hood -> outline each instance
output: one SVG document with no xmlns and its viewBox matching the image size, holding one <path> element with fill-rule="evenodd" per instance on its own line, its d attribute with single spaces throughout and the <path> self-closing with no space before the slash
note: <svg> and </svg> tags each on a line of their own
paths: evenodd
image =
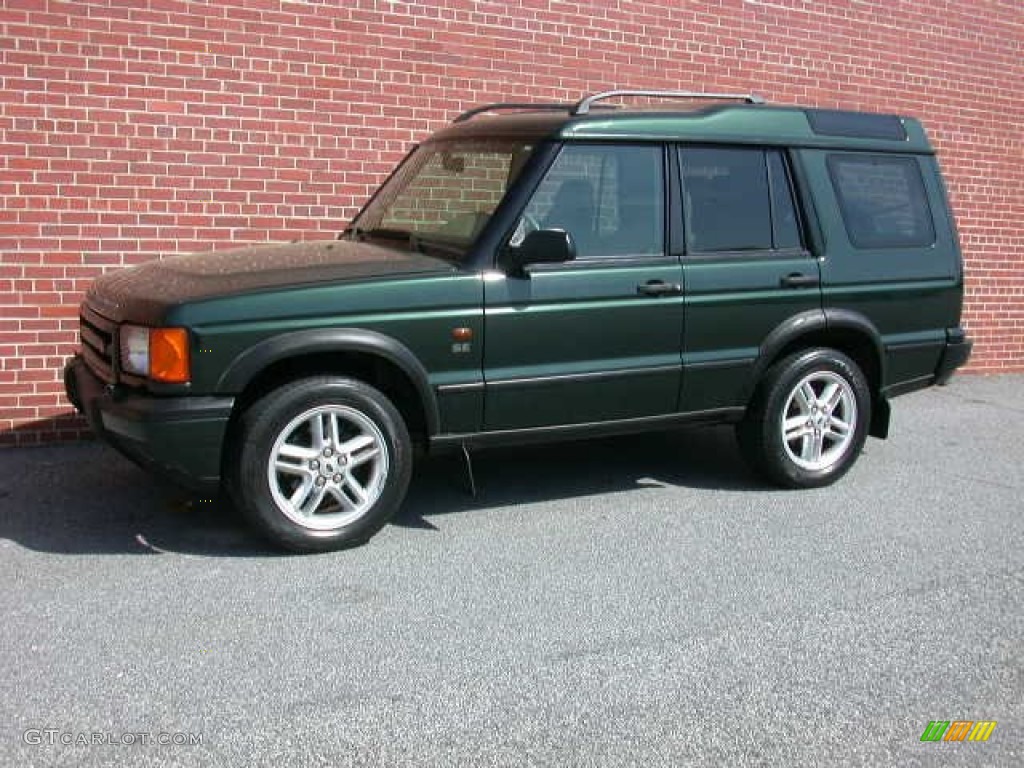
<svg viewBox="0 0 1024 768">
<path fill-rule="evenodd" d="M 420 254 L 366 243 L 333 240 L 299 242 L 248 247 L 208 253 L 176 256 L 112 272 L 97 278 L 87 293 L 87 302 L 94 310 L 115 321 L 157 322 L 166 308 L 187 302 L 272 289 L 321 283 L 423 273 L 452 272 L 455 268 L 447 262 Z"/>
</svg>

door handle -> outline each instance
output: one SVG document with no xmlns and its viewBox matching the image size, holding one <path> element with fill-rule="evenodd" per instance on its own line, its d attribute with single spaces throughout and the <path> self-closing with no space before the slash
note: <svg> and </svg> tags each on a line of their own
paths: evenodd
<svg viewBox="0 0 1024 768">
<path fill-rule="evenodd" d="M 638 285 L 637 286 L 637 293 L 642 295 L 657 296 L 682 294 L 682 285 L 679 283 L 671 283 L 659 280 L 652 280 Z"/>
<path fill-rule="evenodd" d="M 785 288 L 796 288 L 817 286 L 821 279 L 816 275 L 807 275 L 800 273 L 792 273 L 785 276 L 780 279 L 780 285 Z"/>
</svg>

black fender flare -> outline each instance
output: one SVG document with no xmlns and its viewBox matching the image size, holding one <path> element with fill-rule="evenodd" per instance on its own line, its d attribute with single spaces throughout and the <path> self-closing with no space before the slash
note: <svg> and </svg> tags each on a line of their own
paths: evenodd
<svg viewBox="0 0 1024 768">
<path fill-rule="evenodd" d="M 767 335 L 762 343 L 744 393 L 748 402 L 768 368 L 777 358 L 780 352 L 795 341 L 812 334 L 840 330 L 853 331 L 869 341 L 874 352 L 878 370 L 878 385 L 876 395 L 880 393 L 886 379 L 886 360 L 884 344 L 877 328 L 867 317 L 857 312 L 844 309 L 811 309 L 792 316 L 777 326 Z"/>
<path fill-rule="evenodd" d="M 230 363 L 217 382 L 217 392 L 238 394 L 261 372 L 273 364 L 303 355 L 332 352 L 359 352 L 379 357 L 393 364 L 406 374 L 414 386 L 422 404 L 428 433 L 432 435 L 437 433 L 440 422 L 438 405 L 425 368 L 410 349 L 395 339 L 375 331 L 356 328 L 321 328 L 284 333 L 268 338 L 245 350 Z"/>
</svg>

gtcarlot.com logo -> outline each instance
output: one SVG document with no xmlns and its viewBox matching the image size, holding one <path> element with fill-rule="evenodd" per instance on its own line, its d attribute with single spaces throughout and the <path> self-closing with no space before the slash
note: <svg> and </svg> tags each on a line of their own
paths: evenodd
<svg viewBox="0 0 1024 768">
<path fill-rule="evenodd" d="M 997 724 L 997 721 L 930 721 L 920 739 L 922 741 L 935 742 L 939 741 L 952 742 L 984 742 L 988 740 Z"/>
<path fill-rule="evenodd" d="M 97 746 L 106 745 L 129 746 L 196 746 L 202 744 L 202 734 L 181 732 L 139 732 L 67 731 L 56 728 L 31 728 L 24 731 L 23 740 L 26 744 L 36 746 Z"/>
</svg>

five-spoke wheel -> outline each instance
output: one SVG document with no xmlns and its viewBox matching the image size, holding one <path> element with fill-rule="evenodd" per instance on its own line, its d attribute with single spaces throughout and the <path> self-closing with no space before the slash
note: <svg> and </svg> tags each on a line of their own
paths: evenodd
<svg viewBox="0 0 1024 768">
<path fill-rule="evenodd" d="M 857 422 L 856 398 L 850 385 L 843 377 L 830 371 L 817 371 L 804 377 L 792 390 L 783 409 L 780 427 L 786 452 L 793 462 L 808 470 L 821 470 L 833 465 L 850 448 L 853 438 L 853 427 Z"/>
<path fill-rule="evenodd" d="M 767 373 L 737 431 L 743 454 L 754 469 L 774 482 L 789 487 L 816 487 L 832 483 L 848 471 L 861 451 L 866 437 L 871 407 L 871 396 L 864 374 L 853 360 L 836 350 L 819 348 L 797 352 L 776 363 Z"/>
<path fill-rule="evenodd" d="M 240 447 L 228 472 L 234 500 L 273 541 L 295 550 L 332 550 L 367 540 L 389 520 L 403 499 L 411 472 L 411 443 L 404 420 L 389 399 L 378 390 L 359 380 L 318 376 L 284 384 L 249 406 L 242 415 Z"/>
<path fill-rule="evenodd" d="M 363 413 L 348 406 L 330 405 L 311 409 L 295 417 L 280 433 L 271 451 L 267 468 L 269 485 L 275 502 L 284 515 L 300 525 L 325 530 L 350 524 L 371 509 L 383 490 L 388 475 L 389 461 L 387 445 L 379 428 Z"/>
</svg>

